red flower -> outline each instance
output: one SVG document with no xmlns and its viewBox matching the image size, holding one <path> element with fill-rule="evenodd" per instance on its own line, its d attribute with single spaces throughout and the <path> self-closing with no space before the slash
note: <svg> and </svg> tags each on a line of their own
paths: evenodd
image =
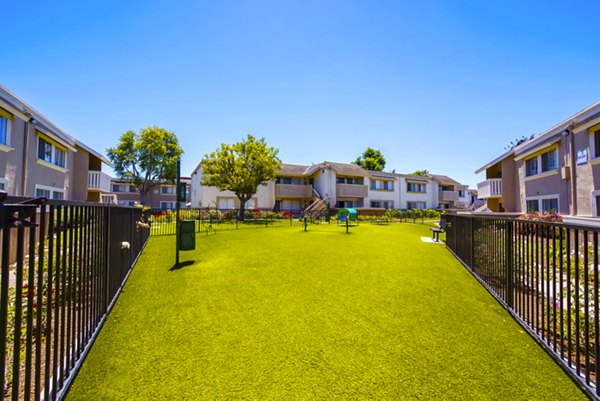
<svg viewBox="0 0 600 401">
<path fill-rule="evenodd" d="M 286 211 L 285 213 L 284 211 L 282 215 L 285 217 L 291 217 L 294 215 L 290 212 Z"/>
</svg>

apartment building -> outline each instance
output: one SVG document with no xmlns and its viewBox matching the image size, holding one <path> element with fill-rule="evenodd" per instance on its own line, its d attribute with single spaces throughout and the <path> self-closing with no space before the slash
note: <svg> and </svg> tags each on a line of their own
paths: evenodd
<svg viewBox="0 0 600 401">
<path fill-rule="evenodd" d="M 245 208 L 258 208 L 268 210 L 298 212 L 304 210 L 315 201 L 329 202 L 332 207 L 403 209 L 444 207 L 439 201 L 440 183 L 434 176 L 420 177 L 380 171 L 368 171 L 355 164 L 324 161 L 309 166 L 283 163 L 275 180 L 259 187 L 257 192 L 247 204 Z M 220 191 L 216 188 L 201 185 L 202 169 L 199 164 L 191 176 L 191 207 L 213 207 L 221 209 L 234 209 L 240 207 L 238 198 L 231 191 Z M 469 200 L 466 188 L 450 178 L 453 184 L 452 189 L 448 187 L 447 192 L 454 191 L 456 202 L 447 202 L 445 207 L 457 208 L 461 199 Z M 459 197 L 459 190 L 453 188 L 464 188 L 465 193 L 463 197 Z"/>
<path fill-rule="evenodd" d="M 58 199 L 100 202 L 105 200 L 104 196 L 110 192 L 110 177 L 102 171 L 102 164 L 110 166 L 110 162 L 102 155 L 63 131 L 32 107 L 0 85 L 0 190 L 14 196 L 42 196 L 52 199 Z"/>
<path fill-rule="evenodd" d="M 158 184 L 149 191 L 146 197 L 145 205 L 150 207 L 151 209 L 170 210 L 176 209 L 177 197 L 177 189 L 175 183 L 165 183 Z M 116 201 L 119 205 L 130 206 L 134 206 L 141 203 L 141 194 L 131 182 L 112 178 L 111 183 L 111 189 Z M 191 179 L 188 177 L 181 177 L 180 181 L 186 184 L 186 191 L 187 201 L 179 203 L 181 208 L 187 207 L 190 202 L 190 187 Z"/>
<path fill-rule="evenodd" d="M 479 197 L 486 200 L 487 210 L 495 212 L 518 212 L 555 210 L 564 215 L 581 216 L 600 216 L 600 102 L 597 102 L 545 131 L 519 144 L 477 170 L 476 173 L 485 172 L 486 179 L 478 184 Z"/>
</svg>

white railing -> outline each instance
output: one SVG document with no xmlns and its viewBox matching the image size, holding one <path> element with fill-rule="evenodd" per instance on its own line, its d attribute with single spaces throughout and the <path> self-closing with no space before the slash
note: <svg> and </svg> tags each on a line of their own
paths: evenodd
<svg viewBox="0 0 600 401">
<path fill-rule="evenodd" d="M 100 171 L 88 171 L 88 190 L 94 190 L 106 192 L 111 192 L 111 177 L 107 174 Z"/>
<path fill-rule="evenodd" d="M 113 194 L 100 194 L 100 203 L 107 203 L 114 204 L 118 204 L 118 202 L 117 195 Z"/>
<path fill-rule="evenodd" d="M 478 197 L 482 199 L 492 198 L 497 197 L 502 197 L 502 178 L 495 178 L 493 179 L 488 179 L 482 182 L 478 183 Z"/>
</svg>

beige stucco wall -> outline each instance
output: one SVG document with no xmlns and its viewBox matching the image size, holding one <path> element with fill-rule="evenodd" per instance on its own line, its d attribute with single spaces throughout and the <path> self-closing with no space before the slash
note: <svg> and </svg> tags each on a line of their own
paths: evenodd
<svg viewBox="0 0 600 401">
<path fill-rule="evenodd" d="M 77 147 L 77 152 L 74 153 L 73 161 L 70 168 L 73 172 L 73 180 L 71 184 L 72 190 L 72 198 L 70 199 L 81 201 L 88 200 L 87 184 L 89 167 L 89 161 L 92 156 L 87 151 L 80 147 Z"/>
<path fill-rule="evenodd" d="M 313 178 L 314 187 L 320 195 L 321 197 L 325 198 L 329 197 L 331 204 L 334 205 L 336 201 L 336 174 L 334 170 L 328 167 L 318 170 L 310 177 Z"/>
<path fill-rule="evenodd" d="M 594 131 L 600 129 L 600 117 L 588 121 L 585 125 L 574 128 L 574 145 L 576 154 L 582 151 L 587 152 L 587 162 L 576 165 L 577 203 L 577 214 L 581 216 L 591 216 L 598 215 L 598 211 L 595 210 L 595 201 L 594 197 L 599 194 L 594 192 L 600 190 L 600 158 L 594 158 L 594 149 L 592 149 L 593 140 L 592 137 Z"/>
<path fill-rule="evenodd" d="M 25 121 L 14 114 L 11 123 L 11 133 L 9 143 L 9 147 L 13 149 L 0 150 L 0 177 L 7 179 L 7 192 L 11 195 L 22 195 L 21 182 L 23 167 L 23 142 L 25 125 Z M 0 107 L 4 106 L 0 101 Z"/>
<path fill-rule="evenodd" d="M 496 201 L 497 205 L 496 204 L 497 211 L 499 211 L 500 203 L 506 212 L 522 212 L 521 201 L 521 195 L 524 190 L 521 186 L 522 180 L 519 175 L 520 171 L 519 167 L 523 164 L 521 160 L 518 165 L 513 159 L 507 159 L 502 161 L 500 169 L 502 177 L 502 199 Z"/>
</svg>

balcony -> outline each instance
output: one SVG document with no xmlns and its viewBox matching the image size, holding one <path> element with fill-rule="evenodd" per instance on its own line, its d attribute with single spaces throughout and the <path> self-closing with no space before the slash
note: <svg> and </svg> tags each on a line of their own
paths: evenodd
<svg viewBox="0 0 600 401">
<path fill-rule="evenodd" d="M 100 171 L 88 171 L 88 190 L 90 191 L 111 192 L 111 177 L 107 174 Z"/>
<path fill-rule="evenodd" d="M 495 198 L 502 197 L 502 178 L 494 178 L 492 179 L 488 179 L 482 182 L 478 183 L 478 197 L 484 199 L 491 198 Z"/>
<path fill-rule="evenodd" d="M 348 184 L 336 184 L 336 197 L 344 197 L 365 198 L 368 196 L 368 186 L 364 185 Z"/>
<path fill-rule="evenodd" d="M 439 201 L 448 202 L 452 201 L 453 202 L 457 202 L 459 199 L 459 195 L 458 191 L 439 191 Z"/>
<path fill-rule="evenodd" d="M 312 197 L 312 185 L 304 185 L 282 184 L 275 184 L 275 197 L 294 198 L 308 198 Z"/>
</svg>

